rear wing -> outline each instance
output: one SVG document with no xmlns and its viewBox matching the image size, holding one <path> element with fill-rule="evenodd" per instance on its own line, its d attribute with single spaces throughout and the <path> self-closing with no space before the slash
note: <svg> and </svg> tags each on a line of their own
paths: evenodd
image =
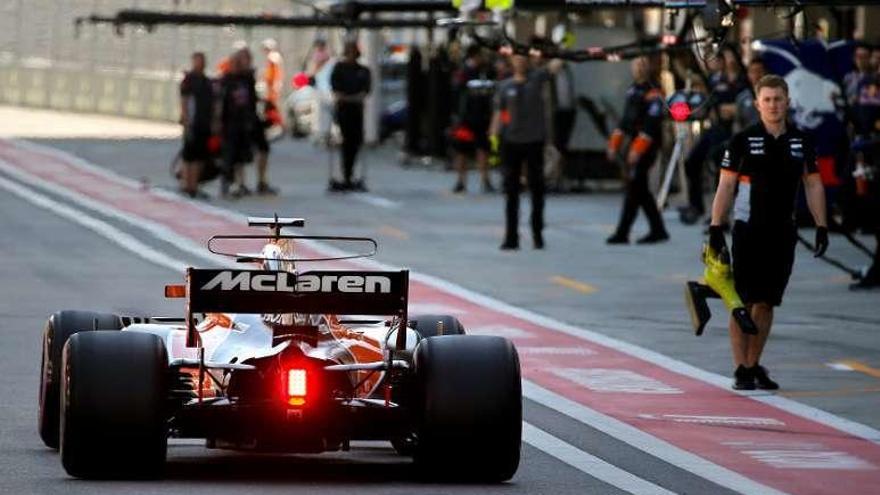
<svg viewBox="0 0 880 495">
<path fill-rule="evenodd" d="M 409 275 L 409 271 L 310 271 L 297 274 L 284 271 L 223 269 L 201 269 L 189 268 L 186 275 L 187 319 L 187 346 L 196 346 L 197 340 L 192 314 L 206 312 L 257 313 L 309 313 L 352 314 L 396 316 L 401 319 L 401 327 L 406 329 Z"/>
</svg>

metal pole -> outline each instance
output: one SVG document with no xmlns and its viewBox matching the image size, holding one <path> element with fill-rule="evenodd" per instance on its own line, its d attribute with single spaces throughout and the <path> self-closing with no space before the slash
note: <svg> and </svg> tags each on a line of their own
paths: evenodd
<svg viewBox="0 0 880 495">
<path fill-rule="evenodd" d="M 371 91 L 366 98 L 365 105 L 365 113 L 364 132 L 365 142 L 370 143 L 374 143 L 378 141 L 379 133 L 379 121 L 381 117 L 381 54 L 382 40 L 381 33 L 377 30 L 367 30 L 366 35 L 365 51 L 364 55 L 366 63 L 371 72 Z"/>
<path fill-rule="evenodd" d="M 90 111 L 97 112 L 99 106 L 99 98 L 97 90 L 99 79 L 97 72 L 97 60 L 98 38 L 99 34 L 97 24 L 92 28 L 92 37 L 90 50 L 89 69 L 88 74 L 83 76 L 89 78 L 89 88 L 92 99 Z M 100 0 L 93 0 L 93 10 L 98 11 Z"/>
</svg>

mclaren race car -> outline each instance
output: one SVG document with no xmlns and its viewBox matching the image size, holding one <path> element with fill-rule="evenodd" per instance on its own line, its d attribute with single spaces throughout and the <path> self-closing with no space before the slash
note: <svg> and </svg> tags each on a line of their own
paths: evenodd
<svg viewBox="0 0 880 495">
<path fill-rule="evenodd" d="M 375 254 L 376 241 L 365 238 L 282 235 L 282 227 L 304 226 L 304 220 L 295 218 L 249 218 L 249 225 L 270 228 L 271 234 L 214 236 L 208 243 L 213 252 L 256 264 L 256 269 L 187 269 L 185 285 L 166 285 L 165 297 L 186 297 L 186 309 L 182 318 L 121 316 L 87 311 L 59 311 L 49 318 L 43 336 L 38 429 L 46 446 L 59 449 L 63 467 L 72 476 L 85 478 L 161 477 L 169 438 L 204 438 L 208 448 L 255 451 L 311 453 L 349 449 L 351 441 L 387 439 L 399 454 L 414 458 L 413 466 L 420 474 L 434 479 L 507 480 L 518 470 L 521 440 L 521 367 L 514 346 L 503 337 L 467 335 L 457 318 L 437 314 L 410 317 L 408 314 L 408 271 L 297 271 L 295 244 L 325 240 L 367 242 L 372 247 L 364 256 Z M 214 241 L 239 240 L 266 245 L 257 254 L 221 253 L 212 248 Z"/>
</svg>

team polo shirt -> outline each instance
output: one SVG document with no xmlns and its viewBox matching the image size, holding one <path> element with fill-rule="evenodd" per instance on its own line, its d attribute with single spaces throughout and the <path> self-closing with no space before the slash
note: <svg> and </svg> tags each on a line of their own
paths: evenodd
<svg viewBox="0 0 880 495">
<path fill-rule="evenodd" d="M 723 158 L 721 173 L 737 175 L 739 184 L 734 205 L 734 219 L 759 227 L 781 227 L 792 225 L 796 198 L 799 186 L 804 176 L 808 174 L 817 173 L 816 155 L 814 142 L 808 135 L 790 125 L 785 133 L 775 138 L 767 132 L 763 124 L 759 122 L 733 137 Z"/>
</svg>

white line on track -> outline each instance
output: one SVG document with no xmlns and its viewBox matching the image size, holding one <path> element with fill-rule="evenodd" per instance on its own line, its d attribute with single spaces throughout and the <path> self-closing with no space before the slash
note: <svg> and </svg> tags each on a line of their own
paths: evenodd
<svg viewBox="0 0 880 495">
<path fill-rule="evenodd" d="M 711 462 L 621 421 L 575 402 L 529 381 L 523 380 L 523 396 L 538 403 L 543 404 L 569 417 L 668 463 L 682 468 L 705 479 L 738 492 L 759 495 L 778 495 L 784 493 L 759 483 L 728 469 Z"/>
<path fill-rule="evenodd" d="M 523 422 L 523 441 L 545 452 L 559 460 L 608 484 L 630 493 L 644 495 L 671 495 L 675 493 L 647 481 L 617 467 L 599 458 L 587 453 L 560 439 L 526 422 Z"/>
<path fill-rule="evenodd" d="M 543 452 L 572 466 L 586 474 L 624 491 L 642 494 L 669 494 L 673 493 L 616 467 L 569 444 L 523 421 L 523 440 Z M 0 176 L 0 187 L 33 204 L 74 222 L 96 233 L 147 261 L 178 272 L 183 272 L 188 265 L 185 261 L 175 259 L 154 249 L 126 233 L 101 220 L 88 215 L 85 211 L 72 208 L 41 194 L 34 190 Z M 191 445 L 185 441 L 183 445 Z"/>
<path fill-rule="evenodd" d="M 98 234 L 125 249 L 130 251 L 143 259 L 163 267 L 180 272 L 185 271 L 188 264 L 170 257 L 150 247 L 128 234 L 102 221 L 87 215 L 81 210 L 71 208 L 5 178 L 0 177 L 0 186 L 15 195 L 35 205 L 50 211 L 62 217 L 78 224 Z"/>
<path fill-rule="evenodd" d="M 393 209 L 399 207 L 401 203 L 380 196 L 369 194 L 362 194 L 354 193 L 350 197 L 358 201 L 383 208 Z"/>
<path fill-rule="evenodd" d="M 517 307 L 436 277 L 410 271 L 411 279 L 466 299 L 472 302 L 563 333 L 586 341 L 602 345 L 688 377 L 693 378 L 729 391 L 729 377 L 707 371 L 651 350 L 589 330 L 581 328 Z M 880 444 L 880 431 L 870 427 L 778 395 L 753 395 L 743 394 L 754 400 L 762 402 L 787 412 L 828 426 L 864 439 Z M 617 437 L 678 467 L 735 491 L 741 491 L 741 484 L 724 474 L 725 468 L 691 454 L 692 459 L 661 455 L 670 444 L 634 428 L 639 434 L 639 441 Z M 110 205 L 89 206 L 84 196 L 62 188 L 64 196 L 79 204 L 120 219 L 186 251 L 204 258 L 207 254 L 202 247 L 162 226 L 114 209 Z M 67 152 L 21 140 L 13 140 L 17 146 L 36 152 L 48 154 L 105 177 L 109 180 L 136 189 L 141 186 L 137 181 L 91 163 Z M 186 202 L 197 208 L 241 223 L 246 218 L 243 214 L 200 202 L 187 200 L 169 191 L 154 188 L 151 192 L 160 196 Z M 538 402 L 559 411 L 576 411 L 586 419 L 596 411 L 553 394 L 543 396 Z M 362 266 L 385 270 L 395 270 L 399 268 L 373 260 L 363 260 Z M 16 178 L 30 177 L 29 184 L 50 189 L 46 182 L 16 170 Z M 337 248 L 320 245 L 320 249 L 328 253 L 343 253 Z M 755 490 L 750 493 L 778 493 L 771 491 Z M 524 382 L 524 390 L 529 389 L 528 382 Z M 589 426 L 597 427 L 592 421 Z M 205 258 L 215 262 L 215 258 Z"/>
</svg>

